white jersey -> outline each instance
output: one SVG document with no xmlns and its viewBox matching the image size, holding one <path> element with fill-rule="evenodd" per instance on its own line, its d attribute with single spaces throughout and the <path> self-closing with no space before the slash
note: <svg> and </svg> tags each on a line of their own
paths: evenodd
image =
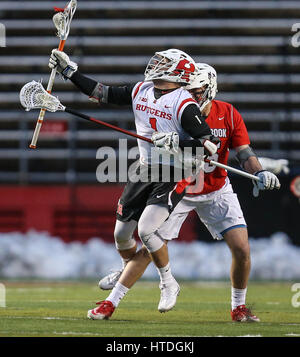
<svg viewBox="0 0 300 357">
<path fill-rule="evenodd" d="M 155 99 L 154 94 L 154 87 L 153 82 L 139 82 L 134 86 L 132 93 L 132 102 L 137 134 L 151 139 L 152 134 L 156 131 L 161 132 L 177 132 L 180 140 L 181 139 L 187 140 L 192 138 L 183 129 L 181 125 L 181 117 L 186 106 L 196 102 L 188 91 L 181 87 L 166 94 L 162 95 L 159 99 Z M 151 157 L 151 150 L 155 149 L 153 145 L 145 141 L 138 139 L 138 144 L 140 155 L 140 162 L 147 165 L 161 163 L 157 155 Z"/>
</svg>

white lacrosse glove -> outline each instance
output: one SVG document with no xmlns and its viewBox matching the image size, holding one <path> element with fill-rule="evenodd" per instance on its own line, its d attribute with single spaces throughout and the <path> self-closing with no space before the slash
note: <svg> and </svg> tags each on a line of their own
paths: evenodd
<svg viewBox="0 0 300 357">
<path fill-rule="evenodd" d="M 174 153 L 178 153 L 179 149 L 179 137 L 177 133 L 175 132 L 164 133 L 162 132 L 154 132 L 152 135 L 151 139 L 154 145 L 159 148 L 163 148 L 168 151 L 174 154 Z"/>
<path fill-rule="evenodd" d="M 56 49 L 53 49 L 50 58 L 49 63 L 49 67 L 52 69 L 57 68 L 57 72 L 61 74 L 65 79 L 67 78 L 71 78 L 74 73 L 78 70 L 78 65 L 74 62 L 72 62 L 67 54 L 63 52 Z"/>
<path fill-rule="evenodd" d="M 289 161 L 285 159 L 274 159 L 263 157 L 259 157 L 258 159 L 264 169 L 273 172 L 274 174 L 278 174 L 282 171 L 284 172 L 282 173 L 288 174 L 290 171 L 289 166 L 288 168 L 289 162 Z"/>
<path fill-rule="evenodd" d="M 254 198 L 259 196 L 259 191 L 262 190 L 273 190 L 274 188 L 279 189 L 280 189 L 281 185 L 276 175 L 271 172 L 265 170 L 259 171 L 254 174 L 256 176 L 261 180 L 259 181 L 252 180 L 254 186 L 253 189 L 253 194 Z"/>
</svg>

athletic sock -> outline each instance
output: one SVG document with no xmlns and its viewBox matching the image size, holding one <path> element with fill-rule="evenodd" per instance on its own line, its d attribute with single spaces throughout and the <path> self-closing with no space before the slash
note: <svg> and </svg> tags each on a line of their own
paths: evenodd
<svg viewBox="0 0 300 357">
<path fill-rule="evenodd" d="M 166 284 L 174 281 L 175 280 L 171 272 L 170 263 L 168 263 L 165 267 L 159 268 L 157 268 L 160 278 L 160 280 L 162 284 Z"/>
<path fill-rule="evenodd" d="M 231 287 L 231 306 L 233 311 L 237 306 L 244 305 L 245 305 L 246 301 L 246 296 L 247 288 L 243 289 L 237 289 L 233 287 Z"/>
<path fill-rule="evenodd" d="M 118 306 L 120 302 L 127 293 L 129 290 L 128 288 L 121 284 L 122 283 L 117 282 L 115 286 L 112 290 L 110 294 L 107 298 L 106 300 L 111 301 L 114 306 L 116 307 Z"/>
</svg>

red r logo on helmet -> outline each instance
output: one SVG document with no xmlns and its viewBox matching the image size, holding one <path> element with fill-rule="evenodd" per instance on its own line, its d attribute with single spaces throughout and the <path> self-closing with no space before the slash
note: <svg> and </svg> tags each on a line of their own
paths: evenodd
<svg viewBox="0 0 300 357">
<path fill-rule="evenodd" d="M 182 59 L 178 64 L 176 68 L 173 72 L 173 75 L 178 75 L 182 74 L 181 78 L 187 81 L 189 81 L 190 77 L 189 79 L 190 74 L 194 72 L 195 70 L 195 65 L 188 60 L 186 59 Z"/>
</svg>

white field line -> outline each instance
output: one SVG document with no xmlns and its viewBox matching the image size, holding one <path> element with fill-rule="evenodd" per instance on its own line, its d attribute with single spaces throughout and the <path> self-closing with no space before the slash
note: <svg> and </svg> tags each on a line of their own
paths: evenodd
<svg viewBox="0 0 300 357">
<path fill-rule="evenodd" d="M 62 331 L 63 332 L 52 331 L 54 332 L 49 332 L 46 334 L 44 334 L 39 331 L 32 331 L 28 332 L 19 332 L 17 333 L 18 337 L 20 335 L 42 335 L 49 336 L 53 334 L 56 335 L 76 335 L 95 336 L 104 336 L 101 334 L 97 333 L 81 332 L 83 333 L 77 332 L 71 332 L 73 331 L 68 332 Z M 5 334 L 9 334 L 12 332 L 10 331 L 1 331 L 0 336 L 2 336 Z"/>
<path fill-rule="evenodd" d="M 9 316 L 11 317 L 6 317 L 4 318 L 11 319 L 28 319 L 45 320 L 82 320 L 82 318 L 73 318 L 55 317 L 38 317 L 30 316 L 32 317 L 24 316 L 25 317 L 19 316 Z"/>
<path fill-rule="evenodd" d="M 8 288 L 8 290 L 13 290 L 19 292 L 26 292 L 34 290 L 35 291 L 46 291 L 46 292 L 54 290 L 54 288 L 47 287 L 43 288 L 34 287 L 30 288 Z M 62 289 L 64 289 L 63 287 Z M 56 288 L 55 290 L 57 290 Z"/>
<path fill-rule="evenodd" d="M 288 333 L 290 334 L 285 334 L 285 336 L 289 336 L 300 337 L 300 334 Z"/>
<path fill-rule="evenodd" d="M 64 331 L 60 332 L 54 331 L 51 333 L 58 335 L 78 335 L 95 336 L 104 336 L 98 333 L 82 332 L 76 332 L 70 331 L 66 332 Z"/>
<path fill-rule="evenodd" d="M 280 326 L 300 326 L 300 323 L 286 323 L 284 324 L 280 324 Z"/>
</svg>

